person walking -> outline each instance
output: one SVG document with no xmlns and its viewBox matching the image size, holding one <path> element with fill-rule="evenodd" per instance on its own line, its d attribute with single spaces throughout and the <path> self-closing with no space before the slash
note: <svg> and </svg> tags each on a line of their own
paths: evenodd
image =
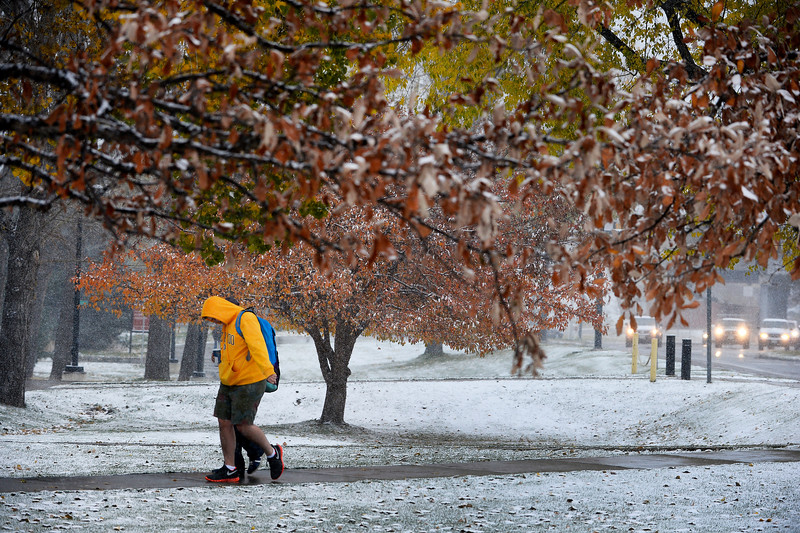
<svg viewBox="0 0 800 533">
<path fill-rule="evenodd" d="M 245 310 L 234 299 L 211 296 L 204 301 L 201 314 L 203 319 L 222 325 L 220 348 L 221 354 L 219 368 L 220 383 L 214 409 L 214 415 L 218 420 L 220 440 L 224 462 L 223 466 L 207 475 L 206 480 L 210 482 L 239 482 L 244 476 L 244 469 L 236 467 L 236 431 L 265 451 L 270 469 L 271 479 L 278 479 L 284 471 L 283 450 L 281 446 L 270 444 L 264 433 L 254 422 L 258 407 L 268 382 L 277 384 L 277 376 L 271 363 L 257 317 L 254 313 L 241 313 Z M 240 313 L 241 336 L 237 333 L 235 323 Z"/>
</svg>

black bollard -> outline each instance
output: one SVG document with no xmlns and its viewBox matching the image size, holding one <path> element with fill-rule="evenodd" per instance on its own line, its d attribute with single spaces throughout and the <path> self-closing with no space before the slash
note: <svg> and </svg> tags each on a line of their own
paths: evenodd
<svg viewBox="0 0 800 533">
<path fill-rule="evenodd" d="M 675 335 L 668 335 L 666 338 L 666 376 L 675 376 Z"/>
<path fill-rule="evenodd" d="M 691 368 L 691 339 L 683 339 L 682 342 L 681 375 L 681 379 L 686 380 L 690 380 Z"/>
</svg>

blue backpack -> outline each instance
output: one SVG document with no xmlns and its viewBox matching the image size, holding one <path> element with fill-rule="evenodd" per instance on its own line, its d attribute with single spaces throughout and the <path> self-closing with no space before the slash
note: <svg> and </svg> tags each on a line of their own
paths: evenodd
<svg viewBox="0 0 800 533">
<path fill-rule="evenodd" d="M 235 324 L 235 329 L 239 336 L 244 337 L 240 325 L 242 315 L 246 312 L 251 312 L 257 317 L 267 349 L 270 361 L 274 368 L 277 378 L 277 383 L 273 386 L 268 382 L 266 392 L 274 392 L 277 388 L 277 384 L 280 378 L 280 371 L 278 353 L 276 345 L 276 334 L 274 329 L 271 325 L 269 321 L 257 315 L 255 311 L 251 309 L 245 309 L 238 314 Z M 250 355 L 248 352 L 247 360 L 250 361 Z"/>
</svg>

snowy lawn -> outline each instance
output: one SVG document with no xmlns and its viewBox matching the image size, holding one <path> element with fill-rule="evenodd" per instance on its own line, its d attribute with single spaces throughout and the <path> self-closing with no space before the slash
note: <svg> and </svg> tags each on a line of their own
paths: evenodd
<svg viewBox="0 0 800 533">
<path fill-rule="evenodd" d="M 324 391 L 312 344 L 300 337 L 283 335 L 279 340 L 283 377 L 280 391 L 265 397 L 257 420 L 273 442 L 285 443 L 288 468 L 324 467 L 606 455 L 724 447 L 800 446 L 798 382 L 758 379 L 715 371 L 712 384 L 705 383 L 705 372 L 695 368 L 691 382 L 659 374 L 656 383 L 649 383 L 647 366 L 631 376 L 630 354 L 614 350 L 596 351 L 572 344 L 548 344 L 546 366 L 540 378 L 509 378 L 510 355 L 504 352 L 483 359 L 455 353 L 437 361 L 417 359 L 423 347 L 362 339 L 353 356 L 346 417 L 350 430 L 322 427 L 310 422 L 320 415 Z M 183 530 L 187 529 L 321 531 L 526 531 L 534 528 L 561 531 L 795 531 L 800 514 L 799 464 L 761 464 L 638 471 L 607 471 L 399 481 L 179 489 L 3 494 L 0 506 L 0 528 L 36 531 L 79 527 L 85 530 Z M 221 464 L 215 420 L 211 415 L 216 387 L 213 365 L 206 364 L 207 377 L 187 383 L 146 383 L 141 365 L 85 362 L 87 381 L 27 391 L 27 409 L 0 408 L 0 476 L 17 477 L 182 471 L 203 473 Z M 36 377 L 49 375 L 49 362 L 38 363 Z"/>
</svg>

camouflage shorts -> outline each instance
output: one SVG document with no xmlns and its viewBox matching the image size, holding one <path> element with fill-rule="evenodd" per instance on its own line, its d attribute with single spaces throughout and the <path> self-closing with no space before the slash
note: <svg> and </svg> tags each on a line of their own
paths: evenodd
<svg viewBox="0 0 800 533">
<path fill-rule="evenodd" d="M 266 383 L 266 379 L 258 382 L 245 385 L 231 386 L 220 384 L 216 400 L 214 411 L 214 416 L 223 420 L 229 420 L 234 424 L 249 423 L 253 423 L 255 418 L 260 401 L 265 391 Z"/>
</svg>

